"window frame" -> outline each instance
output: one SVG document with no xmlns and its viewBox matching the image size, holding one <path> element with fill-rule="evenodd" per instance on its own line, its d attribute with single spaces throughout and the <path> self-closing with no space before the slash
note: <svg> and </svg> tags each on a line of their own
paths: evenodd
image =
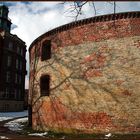
<svg viewBox="0 0 140 140">
<path fill-rule="evenodd" d="M 50 96 L 50 75 L 48 74 L 44 74 L 46 75 L 42 75 L 40 78 L 40 94 L 41 98 L 43 96 Z M 43 79 L 44 81 L 48 80 L 46 84 L 49 84 L 45 86 L 47 86 L 47 87 L 44 91 L 43 87 L 44 89 L 44 84 L 46 83 L 43 83 Z"/>
</svg>

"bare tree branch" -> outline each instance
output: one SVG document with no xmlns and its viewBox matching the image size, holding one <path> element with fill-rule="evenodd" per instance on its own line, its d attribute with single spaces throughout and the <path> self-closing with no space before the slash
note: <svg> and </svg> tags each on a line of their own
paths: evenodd
<svg viewBox="0 0 140 140">
<path fill-rule="evenodd" d="M 77 21 L 80 15 L 83 15 L 83 7 L 87 4 L 89 4 L 89 6 L 92 6 L 94 11 L 94 16 L 97 15 L 97 8 L 95 4 L 95 2 L 91 1 L 92 2 L 88 1 L 74 1 L 72 5 L 70 2 L 69 8 L 66 10 L 67 11 L 63 13 L 69 13 L 74 15 L 72 16 L 67 16 L 70 17 L 75 17 L 73 18 Z M 113 5 L 113 12 L 115 15 L 116 11 L 116 6 L 117 6 L 115 1 L 113 2 L 106 2 L 108 3 L 112 5 Z M 66 2 L 63 3 L 66 4 Z M 69 3 L 68 1 L 67 3 Z"/>
<path fill-rule="evenodd" d="M 96 16 L 96 8 L 94 2 L 92 2 L 92 3 L 94 10 Z"/>
</svg>

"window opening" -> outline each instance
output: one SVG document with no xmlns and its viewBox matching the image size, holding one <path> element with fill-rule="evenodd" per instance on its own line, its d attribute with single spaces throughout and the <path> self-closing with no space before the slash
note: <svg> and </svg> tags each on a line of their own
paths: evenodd
<svg viewBox="0 0 140 140">
<path fill-rule="evenodd" d="M 42 62 L 44 60 L 46 60 L 51 58 L 51 41 L 46 41 L 48 42 L 43 43 L 42 47 L 41 58 Z"/>
<path fill-rule="evenodd" d="M 11 42 L 9 42 L 9 45 L 8 47 L 11 51 L 13 48 L 13 43 Z"/>
<path fill-rule="evenodd" d="M 41 96 L 49 96 L 50 92 L 50 76 L 49 75 L 45 75 L 41 77 L 40 82 L 40 86 Z"/>
<path fill-rule="evenodd" d="M 11 61 L 12 63 L 11 56 L 8 56 L 7 59 L 7 66 L 11 66 Z"/>
</svg>

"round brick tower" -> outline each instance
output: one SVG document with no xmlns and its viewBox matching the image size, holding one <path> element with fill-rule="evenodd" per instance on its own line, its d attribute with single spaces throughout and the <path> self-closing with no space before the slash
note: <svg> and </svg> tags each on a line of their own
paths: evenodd
<svg viewBox="0 0 140 140">
<path fill-rule="evenodd" d="M 70 23 L 54 29 L 45 33 L 37 38 L 31 45 L 29 49 L 30 55 L 30 84 L 29 95 L 30 93 L 29 101 L 32 108 L 32 125 L 35 130 L 49 130 L 59 132 L 74 133 L 72 132 L 81 133 L 104 133 L 108 132 L 117 133 L 131 133 L 140 132 L 140 71 L 139 73 L 140 65 L 140 12 L 128 12 L 126 13 L 119 13 L 115 15 L 107 15 L 90 18 Z"/>
</svg>

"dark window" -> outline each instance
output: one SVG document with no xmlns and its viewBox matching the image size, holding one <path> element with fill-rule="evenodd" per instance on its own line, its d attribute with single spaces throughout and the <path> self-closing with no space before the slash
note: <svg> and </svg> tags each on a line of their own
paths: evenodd
<svg viewBox="0 0 140 140">
<path fill-rule="evenodd" d="M 44 60 L 50 59 L 51 57 L 51 41 L 46 41 L 44 44 L 43 42 L 41 54 L 42 55 L 41 58 L 42 62 Z"/>
<path fill-rule="evenodd" d="M 50 76 L 48 75 L 43 75 L 45 76 L 41 76 L 40 82 L 40 86 L 41 96 L 49 96 L 50 92 Z"/>
<path fill-rule="evenodd" d="M 13 48 L 13 42 L 9 42 L 8 47 L 11 51 Z"/>
</svg>

